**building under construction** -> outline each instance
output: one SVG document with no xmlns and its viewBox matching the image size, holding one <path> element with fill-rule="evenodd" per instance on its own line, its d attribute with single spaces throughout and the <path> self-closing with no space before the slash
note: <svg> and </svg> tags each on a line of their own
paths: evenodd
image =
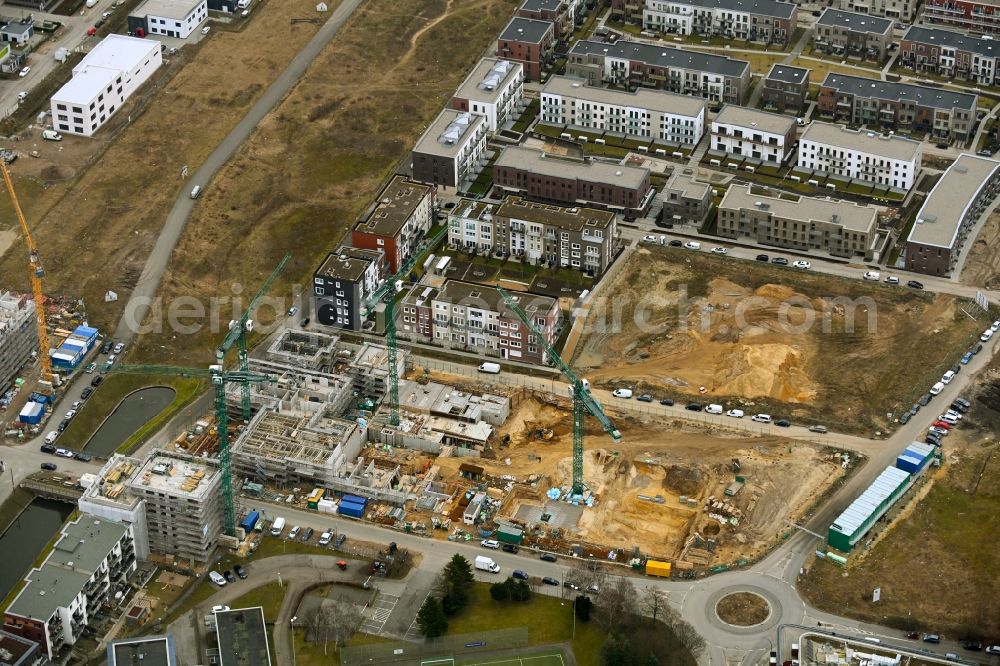
<svg viewBox="0 0 1000 666">
<path fill-rule="evenodd" d="M 39 345 L 35 304 L 28 295 L 16 295 L 9 292 L 0 292 L 0 394 L 6 391 L 25 364 L 29 362 Z"/>
</svg>

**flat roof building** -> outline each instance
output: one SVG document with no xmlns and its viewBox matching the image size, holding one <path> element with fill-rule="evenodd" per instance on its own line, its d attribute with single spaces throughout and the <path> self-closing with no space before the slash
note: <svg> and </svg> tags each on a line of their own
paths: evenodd
<svg viewBox="0 0 1000 666">
<path fill-rule="evenodd" d="M 774 63 L 764 80 L 762 98 L 767 109 L 776 109 L 782 112 L 791 111 L 798 114 L 805 108 L 806 98 L 808 94 L 810 73 L 809 69 Z"/>
<path fill-rule="evenodd" d="M 0 290 L 0 394 L 4 393 L 12 384 L 19 371 L 31 360 L 33 352 L 37 354 L 39 345 L 36 313 L 34 301 L 27 295 L 17 295 Z"/>
<path fill-rule="evenodd" d="M 777 192 L 758 185 L 731 185 L 720 203 L 718 213 L 718 236 L 735 239 L 752 239 L 761 244 L 804 251 L 824 251 L 836 257 L 870 257 L 877 233 L 878 209 L 835 199 L 802 197 Z"/>
<path fill-rule="evenodd" d="M 5 666 L 37 666 L 43 658 L 39 643 L 5 631 L 0 631 L 0 665 Z"/>
<path fill-rule="evenodd" d="M 663 204 L 658 217 L 657 226 L 663 226 L 684 223 L 702 224 L 707 217 L 711 210 L 712 196 L 712 187 L 707 183 L 696 181 L 693 175 L 675 171 L 664 187 Z"/>
<path fill-rule="evenodd" d="M 384 253 L 387 275 L 395 274 L 418 247 L 421 241 L 432 226 L 434 193 L 433 188 L 420 178 L 413 180 L 397 173 L 386 185 L 372 204 L 358 220 L 351 232 L 351 243 L 353 247 Z M 473 116 L 478 119 L 481 127 L 483 116 Z"/>
<path fill-rule="evenodd" d="M 944 276 L 949 275 L 957 263 L 966 240 L 984 211 L 991 205 L 1000 187 L 1000 161 L 963 153 L 945 172 L 926 198 L 906 241 L 905 254 L 906 269 L 926 274 Z"/>
<path fill-rule="evenodd" d="M 977 37 L 951 30 L 922 26 L 910 26 L 900 43 L 899 62 L 917 73 L 928 72 L 938 75 L 972 81 L 986 85 L 995 85 L 1000 77 L 1000 67 L 997 62 L 1000 57 L 1000 45 L 988 36 Z"/>
<path fill-rule="evenodd" d="M 789 155 L 795 142 L 796 130 L 795 119 L 788 116 L 727 104 L 711 123 L 711 150 L 781 165 Z"/>
<path fill-rule="evenodd" d="M 748 62 L 717 55 L 653 44 L 620 40 L 613 44 L 580 39 L 570 50 L 566 67 L 566 75 L 585 79 L 587 84 L 595 86 L 603 83 L 633 89 L 644 87 L 663 89 L 672 92 L 706 98 L 711 101 L 744 104 L 749 97 L 750 69 Z"/>
<path fill-rule="evenodd" d="M 366 300 L 383 284 L 386 277 L 385 250 L 374 250 L 351 247 L 342 247 L 328 255 L 313 275 L 313 291 L 312 298 L 313 310 L 317 324 L 350 330 L 359 330 L 363 324 L 361 310 Z"/>
<path fill-rule="evenodd" d="M 131 33 L 144 37 L 143 33 L 150 35 L 160 35 L 176 38 L 185 39 L 201 25 L 207 18 L 208 5 L 206 0 L 146 0 L 130 13 L 128 19 L 128 26 Z"/>
<path fill-rule="evenodd" d="M 916 177 L 921 167 L 921 143 L 908 138 L 849 129 L 843 126 L 815 121 L 806 128 L 799 140 L 798 167 L 886 186 L 907 192 L 915 183 Z"/>
<path fill-rule="evenodd" d="M 271 666 L 270 651 L 268 641 L 268 629 L 262 606 L 251 608 L 227 610 L 214 612 L 217 630 L 216 636 L 219 654 L 219 666 Z"/>
<path fill-rule="evenodd" d="M 91 137 L 162 64 L 161 44 L 157 41 L 112 34 L 106 37 L 73 68 L 73 77 L 51 97 L 51 108 L 54 130 Z"/>
<path fill-rule="evenodd" d="M 556 25 L 550 21 L 514 16 L 498 36 L 496 55 L 503 59 L 517 62 L 523 65 L 525 79 L 531 81 L 539 81 L 544 67 L 551 59 L 556 39 Z"/>
<path fill-rule="evenodd" d="M 456 91 L 451 103 L 452 108 L 484 116 L 490 133 L 495 133 L 509 121 L 515 121 L 522 108 L 524 77 L 524 69 L 521 63 L 494 58 L 484 58 L 476 65 Z"/>
<path fill-rule="evenodd" d="M 827 7 L 815 24 L 812 34 L 814 48 L 820 52 L 873 60 L 880 63 L 887 57 L 892 38 L 893 20 Z"/>
<path fill-rule="evenodd" d="M 173 636 L 169 634 L 161 636 L 143 637 L 113 641 L 107 648 L 108 666 L 179 666 L 176 654 Z"/>
<path fill-rule="evenodd" d="M 640 17 L 644 29 L 669 34 L 716 36 L 774 44 L 787 44 L 797 26 L 798 9 L 794 3 L 777 0 L 645 0 Z M 612 0 L 612 12 L 616 6 L 636 6 L 629 0 Z M 625 12 L 634 16 L 638 12 Z"/>
<path fill-rule="evenodd" d="M 489 129 L 485 115 L 445 108 L 435 119 L 424 132 L 412 150 L 412 176 L 414 180 L 446 187 L 462 188 L 475 180 L 482 168 L 485 157 L 486 141 Z"/>
<path fill-rule="evenodd" d="M 829 528 L 827 540 L 830 546 L 844 552 L 850 552 L 855 546 L 870 530 L 874 525 L 898 500 L 912 484 L 912 478 L 909 473 L 894 467 L 887 467 L 860 496 L 855 499 L 833 522 Z"/>
</svg>

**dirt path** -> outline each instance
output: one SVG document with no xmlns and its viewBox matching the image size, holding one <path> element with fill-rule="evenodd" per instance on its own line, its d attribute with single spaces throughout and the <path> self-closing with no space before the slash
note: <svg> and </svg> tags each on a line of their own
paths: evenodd
<svg viewBox="0 0 1000 666">
<path fill-rule="evenodd" d="M 417 46 L 420 39 L 424 34 L 446 19 L 452 11 L 454 0 L 447 0 L 444 10 L 440 15 L 430 21 L 426 25 L 415 32 L 409 39 L 409 47 L 399 62 L 397 68 L 410 60 L 416 52 Z"/>
</svg>

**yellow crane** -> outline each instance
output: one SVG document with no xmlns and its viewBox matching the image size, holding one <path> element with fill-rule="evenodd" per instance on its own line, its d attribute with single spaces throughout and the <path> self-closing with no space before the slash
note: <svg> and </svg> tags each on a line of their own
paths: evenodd
<svg viewBox="0 0 1000 666">
<path fill-rule="evenodd" d="M 44 299 L 41 280 L 45 273 L 29 228 L 19 204 L 10 174 L 5 162 L 0 159 L 0 166 L 7 189 L 29 251 L 29 262 L 31 270 L 31 281 L 36 310 L 39 345 L 39 357 L 42 369 L 42 379 L 46 382 L 52 383 L 53 379 L 45 314 Z"/>
</svg>

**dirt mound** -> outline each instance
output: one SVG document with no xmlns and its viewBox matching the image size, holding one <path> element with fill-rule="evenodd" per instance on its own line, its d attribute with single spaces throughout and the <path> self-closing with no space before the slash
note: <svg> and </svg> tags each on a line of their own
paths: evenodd
<svg viewBox="0 0 1000 666">
<path fill-rule="evenodd" d="M 694 495 L 700 492 L 704 486 L 706 481 L 706 475 L 700 468 L 676 465 L 672 465 L 665 468 L 665 476 L 663 480 L 663 487 L 667 490 L 682 495 Z"/>
<path fill-rule="evenodd" d="M 791 299 L 793 297 L 803 297 L 789 287 L 784 285 L 772 284 L 766 284 L 757 288 L 754 292 L 756 296 L 776 301 L 783 301 Z"/>
<path fill-rule="evenodd" d="M 720 363 L 715 376 L 716 381 L 713 392 L 722 395 L 741 395 L 749 397 L 767 396 L 789 402 L 807 402 L 816 395 L 816 389 L 805 371 L 801 352 L 785 344 L 759 344 L 754 346 L 742 345 L 727 355 L 727 363 Z"/>
</svg>

